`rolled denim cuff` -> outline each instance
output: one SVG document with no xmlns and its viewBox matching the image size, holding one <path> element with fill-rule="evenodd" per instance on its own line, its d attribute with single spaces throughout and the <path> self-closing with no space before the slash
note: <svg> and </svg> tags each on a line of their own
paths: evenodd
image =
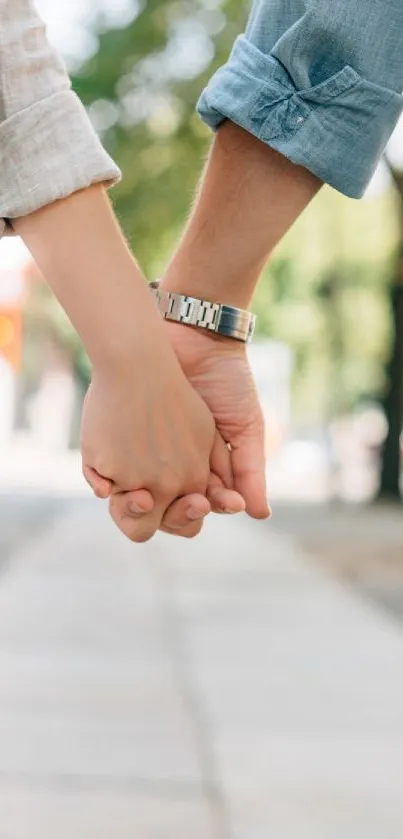
<svg viewBox="0 0 403 839">
<path fill-rule="evenodd" d="M 396 92 L 368 81 L 348 65 L 316 86 L 298 91 L 288 72 L 274 57 L 264 54 L 245 37 L 241 36 L 236 42 L 228 63 L 215 74 L 199 100 L 198 111 L 203 120 L 214 130 L 226 119 L 230 119 L 296 164 L 305 168 L 347 196 L 358 198 L 364 193 L 403 109 L 403 96 Z"/>
</svg>

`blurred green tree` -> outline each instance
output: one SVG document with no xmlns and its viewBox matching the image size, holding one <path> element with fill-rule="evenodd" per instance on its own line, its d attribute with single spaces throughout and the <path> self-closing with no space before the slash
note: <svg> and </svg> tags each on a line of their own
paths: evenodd
<svg viewBox="0 0 403 839">
<path fill-rule="evenodd" d="M 358 402 L 375 401 L 383 392 L 386 384 L 385 371 L 391 337 L 388 304 L 389 283 L 398 234 L 393 195 L 389 190 L 359 203 L 351 201 L 326 188 L 307 210 L 277 249 L 265 272 L 256 294 L 255 307 L 259 314 L 259 330 L 291 344 L 296 356 L 295 402 L 300 419 L 308 423 L 328 419 L 354 408 Z"/>
<path fill-rule="evenodd" d="M 89 108 L 91 116 L 105 143 L 122 168 L 124 176 L 123 181 L 113 192 L 115 208 L 127 235 L 144 269 L 154 275 L 160 271 L 167 253 L 175 240 L 193 197 L 195 186 L 206 150 L 209 133 L 195 114 L 195 104 L 202 89 L 214 69 L 224 62 L 238 33 L 242 30 L 246 16 L 246 6 L 237 0 L 165 0 L 149 0 L 141 4 L 139 13 L 127 28 L 100 33 L 98 52 L 83 65 L 73 80 L 79 96 Z"/>
</svg>

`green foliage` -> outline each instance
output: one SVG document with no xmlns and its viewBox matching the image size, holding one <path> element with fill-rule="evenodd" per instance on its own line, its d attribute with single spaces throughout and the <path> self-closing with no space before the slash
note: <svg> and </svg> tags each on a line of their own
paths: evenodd
<svg viewBox="0 0 403 839">
<path fill-rule="evenodd" d="M 113 197 L 117 213 L 144 269 L 153 275 L 161 269 L 163 261 L 176 239 L 193 197 L 195 187 L 206 152 L 209 133 L 194 114 L 195 104 L 202 89 L 214 69 L 225 61 L 237 34 L 242 30 L 246 8 L 236 0 L 215 3 L 208 0 L 148 0 L 132 24 L 124 30 L 113 30 L 100 35 L 98 52 L 81 70 L 74 80 L 75 88 L 85 104 L 90 106 L 95 123 L 100 129 L 104 125 L 103 140 L 123 170 L 123 182 L 114 190 Z"/>
<path fill-rule="evenodd" d="M 393 193 L 388 191 L 377 197 L 360 202 L 352 202 L 329 189 L 324 189 L 277 249 L 257 290 L 254 307 L 259 316 L 259 331 L 291 344 L 296 355 L 296 404 L 300 413 L 311 419 L 335 414 L 353 407 L 361 399 L 376 399 L 385 387 L 384 370 L 390 344 L 389 286 L 399 234 Z"/>
</svg>

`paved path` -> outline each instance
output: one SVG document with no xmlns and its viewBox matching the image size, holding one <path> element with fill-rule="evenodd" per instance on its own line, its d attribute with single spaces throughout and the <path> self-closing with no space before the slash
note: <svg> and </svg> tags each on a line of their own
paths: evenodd
<svg viewBox="0 0 403 839">
<path fill-rule="evenodd" d="M 10 490 L 6 491 L 4 487 L 0 491 L 0 574 L 3 565 L 17 548 L 29 540 L 35 539 L 54 517 L 60 515 L 68 507 L 72 500 L 69 496 L 60 497 L 47 493 L 29 493 L 22 491 L 10 494 Z"/>
<path fill-rule="evenodd" d="M 0 839 L 345 839 L 402 839 L 403 827 L 403 629 L 371 605 L 361 602 L 305 564 L 288 538 L 278 535 L 270 526 L 220 518 L 211 521 L 202 540 L 187 544 L 161 536 L 142 548 L 125 543 L 109 522 L 101 506 L 91 502 L 69 513 L 13 556 L 0 577 Z"/>
</svg>

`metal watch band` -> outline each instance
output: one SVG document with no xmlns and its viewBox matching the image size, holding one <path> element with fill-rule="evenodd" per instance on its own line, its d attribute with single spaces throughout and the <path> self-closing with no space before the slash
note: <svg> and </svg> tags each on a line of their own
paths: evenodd
<svg viewBox="0 0 403 839">
<path fill-rule="evenodd" d="M 159 282 L 151 282 L 150 287 L 151 292 L 156 300 L 159 311 L 164 319 L 200 328 L 246 343 L 251 341 L 254 333 L 256 322 L 256 317 L 247 311 L 233 307 L 167 291 L 160 288 Z"/>
</svg>

